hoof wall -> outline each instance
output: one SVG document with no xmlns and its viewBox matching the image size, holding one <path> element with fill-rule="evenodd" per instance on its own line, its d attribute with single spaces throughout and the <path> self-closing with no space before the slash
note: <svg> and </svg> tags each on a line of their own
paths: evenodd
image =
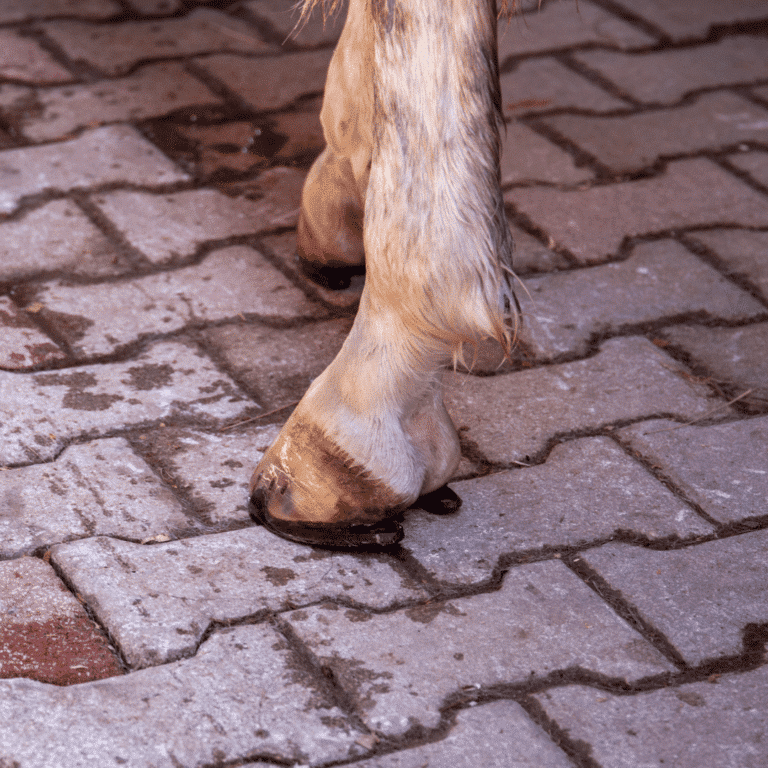
<svg viewBox="0 0 768 768">
<path fill-rule="evenodd" d="M 267 506 L 267 492 L 263 489 L 256 489 L 250 499 L 249 512 L 252 519 L 277 536 L 292 542 L 335 551 L 376 553 L 389 550 L 403 538 L 403 529 L 398 520 L 392 517 L 372 524 L 343 525 L 327 523 L 292 521 L 276 518 L 269 513 Z"/>
</svg>

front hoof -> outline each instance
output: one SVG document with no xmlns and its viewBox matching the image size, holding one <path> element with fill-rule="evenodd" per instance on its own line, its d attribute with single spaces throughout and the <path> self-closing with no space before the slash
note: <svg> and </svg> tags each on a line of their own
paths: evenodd
<svg viewBox="0 0 768 768">
<path fill-rule="evenodd" d="M 272 488 L 257 487 L 252 493 L 249 506 L 249 512 L 252 519 L 274 534 L 292 542 L 330 550 L 353 552 L 379 552 L 388 550 L 403 539 L 403 530 L 398 519 L 390 518 L 368 524 L 345 525 L 341 524 L 287 520 L 272 516 L 269 511 L 270 501 L 284 494 L 276 483 Z"/>
</svg>

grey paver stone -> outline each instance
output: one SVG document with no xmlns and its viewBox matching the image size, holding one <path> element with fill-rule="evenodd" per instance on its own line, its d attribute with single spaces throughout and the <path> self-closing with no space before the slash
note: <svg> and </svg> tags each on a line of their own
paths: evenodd
<svg viewBox="0 0 768 768">
<path fill-rule="evenodd" d="M 17 219 L 0 223 L 0 280 L 8 282 L 21 279 L 34 274 L 66 270 L 70 274 L 93 276 L 113 275 L 125 270 L 126 266 L 106 237 L 96 228 L 78 206 L 67 199 L 52 201 L 30 211 Z"/>
<path fill-rule="evenodd" d="M 362 751 L 354 743 L 362 735 L 316 686 L 279 634 L 266 625 L 224 629 L 209 639 L 193 658 L 117 678 L 68 687 L 51 686 L 25 680 L 0 681 L 0 714 L 7 725 L 0 734 L 0 753 L 10 762 L 32 768 L 90 768 L 97 764 L 119 764 L 132 768 L 194 766 L 247 759 L 252 755 L 264 755 L 284 763 L 316 765 L 351 757 Z M 33 734 L 46 733 L 44 745 Z"/>
<path fill-rule="evenodd" d="M 617 5 L 622 6 L 630 12 L 643 18 L 662 30 L 674 40 L 687 40 L 695 38 L 705 38 L 712 25 L 723 25 L 768 18 L 765 0 L 741 0 L 725 3 L 720 0 L 698 0 L 693 4 L 686 0 L 617 0 Z"/>
<path fill-rule="evenodd" d="M 127 126 L 109 126 L 89 131 L 74 140 L 28 148 L 0 151 L 0 213 L 10 213 L 24 196 L 49 191 L 64 191 L 80 188 L 87 188 L 115 182 L 142 184 L 167 184 L 187 180 L 187 176 L 133 129 Z"/>
<path fill-rule="evenodd" d="M 42 314 L 54 323 L 61 317 L 62 332 L 69 340 L 76 355 L 85 356 L 110 353 L 147 335 L 173 332 L 188 325 L 253 314 L 273 319 L 290 320 L 317 313 L 314 305 L 279 272 L 254 250 L 245 246 L 233 246 L 213 252 L 199 264 L 123 282 L 111 282 L 88 286 L 57 283 L 48 284 L 37 295 L 38 302 L 43 305 Z"/>
<path fill-rule="evenodd" d="M 530 768 L 541 766 L 548 768 L 570 768 L 572 763 L 538 726 L 534 724 L 515 701 L 498 701 L 487 705 L 460 711 L 456 717 L 456 723 L 447 735 L 440 741 L 355 763 L 357 768 L 438 768 L 445 765 L 454 768 Z"/>
<path fill-rule="evenodd" d="M 233 383 L 196 349 L 179 342 L 157 343 L 130 361 L 77 367 L 60 371 L 31 374 L 0 372 L 0 462 L 5 464 L 37 462 L 52 459 L 70 440 L 84 436 L 95 437 L 118 428 L 147 425 L 165 419 L 193 416 L 202 421 L 229 419 L 244 413 L 250 404 Z"/>
<path fill-rule="evenodd" d="M 506 191 L 505 198 L 570 251 L 579 262 L 593 262 L 617 252 L 625 237 L 653 234 L 681 228 L 692 228 L 706 224 L 726 223 L 744 226 L 768 226 L 768 212 L 765 197 L 707 159 L 697 158 L 670 162 L 662 174 L 651 178 L 597 186 L 586 190 L 566 191 L 549 188 L 519 188 Z"/>
<path fill-rule="evenodd" d="M 599 7 L 588 2 L 580 0 L 579 4 L 562 2 L 548 3 L 541 9 L 522 15 L 513 15 L 509 23 L 499 25 L 499 61 L 503 62 L 507 57 L 560 49 L 592 43 L 623 49 L 655 44 L 655 39 Z"/>
<path fill-rule="evenodd" d="M 344 318 L 285 329 L 254 325 L 234 325 L 211 328 L 205 335 L 209 342 L 218 348 L 219 354 L 242 382 L 258 393 L 259 401 L 269 408 L 281 407 L 301 398 L 313 380 L 329 365 L 340 349 L 351 327 L 351 319 Z"/>
<path fill-rule="evenodd" d="M 145 15 L 161 15 L 175 12 L 181 8 L 182 4 L 181 0 L 128 0 L 128 4 L 137 11 Z"/>
<path fill-rule="evenodd" d="M 64 138 L 78 129 L 112 122 L 135 121 L 166 114 L 185 107 L 219 104 L 221 100 L 198 80 L 187 73 L 179 63 L 171 62 L 150 65 L 143 67 L 128 77 L 88 84 L 37 90 L 34 99 L 34 109 L 26 109 L 22 118 L 14 123 L 26 137 L 36 141 Z M 29 97 L 21 94 L 18 105 L 22 110 Z M 14 110 L 14 104 L 3 98 L 5 110 Z"/>
<path fill-rule="evenodd" d="M 505 553 L 538 550 L 544 547 L 575 547 L 611 537 L 619 531 L 652 539 L 669 536 L 685 537 L 711 533 L 712 528 L 607 438 L 587 438 L 556 446 L 543 465 L 497 473 L 481 478 L 451 484 L 464 502 L 458 514 L 444 517 L 412 512 L 406 518 L 404 544 L 430 573 L 445 582 L 475 583 L 490 578 Z"/>
<path fill-rule="evenodd" d="M 320 93 L 324 90 L 327 71 L 332 54 L 330 48 L 314 51 L 288 53 L 280 56 L 253 58 L 224 54 L 220 54 L 198 59 L 197 64 L 221 81 L 251 108 L 257 111 L 275 110 L 286 107 L 301 96 Z"/>
<path fill-rule="evenodd" d="M 761 291 L 764 298 L 768 301 L 768 260 L 764 257 L 768 251 L 768 232 L 733 229 L 713 229 L 705 231 L 692 233 L 693 237 L 715 251 L 718 257 L 735 273 L 746 278 Z"/>
<path fill-rule="evenodd" d="M 509 224 L 514 244 L 513 266 L 516 274 L 547 272 L 565 268 L 569 266 L 569 262 L 560 254 L 543 245 L 539 240 L 513 224 Z"/>
<path fill-rule="evenodd" d="M 85 62 L 110 75 L 123 74 L 137 63 L 150 58 L 168 58 L 194 55 L 214 51 L 257 53 L 268 51 L 274 47 L 260 40 L 255 28 L 245 22 L 209 8 L 198 8 L 184 17 L 149 21 L 127 21 L 103 26 L 77 21 L 63 21 L 41 24 L 40 28 L 59 45 L 72 60 Z"/>
<path fill-rule="evenodd" d="M 274 170 L 259 177 L 266 193 L 261 199 L 252 200 L 245 197 L 233 198 L 212 189 L 201 189 L 161 195 L 138 192 L 120 191 L 96 197 L 94 201 L 126 237 L 128 241 L 155 264 L 193 255 L 202 243 L 251 234 L 271 228 L 294 225 L 298 216 L 298 199 L 286 200 L 284 185 L 299 186 L 305 176 L 297 171 L 288 168 Z"/>
<path fill-rule="evenodd" d="M 43 17 L 65 16 L 69 15 L 84 18 L 105 19 L 122 12 L 120 4 L 114 0 L 4 0 L 0 9 L 0 22 L 14 22 L 27 21 Z"/>
<path fill-rule="evenodd" d="M 8 79 L 35 82 L 64 82 L 72 80 L 72 75 L 58 63 L 32 39 L 19 36 L 11 30 L 0 30 L 0 76 Z M 4 13 L 0 9 L 0 19 Z"/>
<path fill-rule="evenodd" d="M 62 569 L 117 642 L 131 667 L 142 667 L 164 663 L 193 653 L 211 621 L 226 623 L 268 610 L 281 611 L 331 599 L 383 609 L 400 603 L 427 598 L 426 593 L 380 560 L 350 555 L 323 553 L 279 539 L 259 526 L 242 530 L 187 539 L 166 544 L 143 546 L 104 537 L 58 546 L 51 552 L 55 563 Z"/>
<path fill-rule="evenodd" d="M 0 678 L 28 677 L 44 682 L 62 685 L 84 682 L 122 674 L 122 669 L 116 655 L 110 649 L 105 636 L 98 631 L 75 596 L 67 590 L 50 565 L 35 558 L 23 557 L 17 559 L 0 562 Z"/>
<path fill-rule="evenodd" d="M 346 15 L 346 7 L 342 6 L 338 11 L 325 17 L 320 9 L 316 9 L 303 23 L 299 24 L 300 14 L 296 9 L 296 3 L 284 0 L 248 0 L 241 4 L 256 16 L 269 22 L 278 34 L 298 45 L 305 46 L 331 45 L 337 42 L 342 30 Z"/>
<path fill-rule="evenodd" d="M 712 44 L 646 53 L 625 53 L 603 50 L 575 52 L 576 59 L 614 83 L 623 91 L 639 101 L 646 103 L 673 104 L 687 94 L 700 89 L 754 82 L 766 78 L 763 63 L 768 55 L 768 39 L 756 36 L 738 35 L 724 38 Z"/>
<path fill-rule="evenodd" d="M 561 115 L 546 119 L 546 123 L 618 174 L 633 171 L 653 165 L 659 158 L 709 150 L 749 141 L 762 142 L 768 141 L 768 111 L 734 93 L 723 91 L 700 95 L 693 104 L 623 116 L 597 117 L 578 115 Z M 739 155 L 733 158 L 735 163 L 746 155 Z"/>
<path fill-rule="evenodd" d="M 378 616 L 327 605 L 287 614 L 287 619 L 301 639 L 334 671 L 339 682 L 356 703 L 367 726 L 389 735 L 401 734 L 417 723 L 429 728 L 438 725 L 440 707 L 450 694 L 496 684 L 520 682 L 532 674 L 541 677 L 556 670 L 577 667 L 626 680 L 666 671 L 668 663 L 558 560 L 523 566 L 508 573 L 499 592 L 416 607 Z"/>
<path fill-rule="evenodd" d="M 537 696 L 549 716 L 570 733 L 571 738 L 590 743 L 592 759 L 612 768 L 667 765 L 677 768 L 698 768 L 705 765 L 721 768 L 762 768 L 768 759 L 765 731 L 768 726 L 765 703 L 768 692 L 768 666 L 754 671 L 717 678 L 715 683 L 701 682 L 628 696 L 616 696 L 604 691 L 580 686 L 554 688 Z"/>
<path fill-rule="evenodd" d="M 747 624 L 768 622 L 768 592 L 765 588 L 768 578 L 768 532 L 760 531 L 671 551 L 656 551 L 615 543 L 585 553 L 582 557 L 614 588 L 671 641 L 689 664 L 694 665 L 719 656 L 738 655 L 742 650 L 742 631 Z"/>
<path fill-rule="evenodd" d="M 3 471 L 0 475 L 0 553 L 5 558 L 31 552 L 40 547 L 84 536 L 113 535 L 140 540 L 160 534 L 171 535 L 191 527 L 191 521 L 184 513 L 179 501 L 142 460 L 134 454 L 124 438 L 112 438 L 69 447 L 52 462 Z"/>
<path fill-rule="evenodd" d="M 562 149 L 541 136 L 522 123 L 510 122 L 502 133 L 501 178 L 502 186 L 527 181 L 540 181 L 558 184 L 573 184 L 591 179 L 594 175 L 588 169 L 576 167 L 572 158 Z"/>
<path fill-rule="evenodd" d="M 155 462 L 161 462 L 163 478 L 173 478 L 174 487 L 179 486 L 194 504 L 196 516 L 207 526 L 219 527 L 223 525 L 251 523 L 247 507 L 250 477 L 262 454 L 277 437 L 279 430 L 277 424 L 238 433 L 226 432 L 202 432 L 198 430 L 171 428 L 154 430 L 146 436 L 146 447 Z"/>
<path fill-rule="evenodd" d="M 555 435 L 575 431 L 594 430 L 618 420 L 646 418 L 659 413 L 672 413 L 688 419 L 708 412 L 714 406 L 705 387 L 688 377 L 685 370 L 643 337 L 611 339 L 603 344 L 598 354 L 584 360 L 484 378 L 455 374 L 446 375 L 446 404 L 457 427 L 467 427 L 466 434 L 491 461 L 505 463 L 526 460 L 542 450 Z"/>
<path fill-rule="evenodd" d="M 8 297 L 0 296 L 0 356 L 0 367 L 11 370 L 63 360 L 64 355 L 58 346 L 48 337 L 40 331 L 30 318 L 18 309 Z"/>
<path fill-rule="evenodd" d="M 749 152 L 743 152 L 729 156 L 729 160 L 733 165 L 747 173 L 764 187 L 768 188 L 768 152 L 757 150 Z M 766 121 L 763 131 L 768 134 L 768 121 Z"/>
<path fill-rule="evenodd" d="M 576 108 L 593 112 L 603 112 L 627 107 L 626 102 L 611 95 L 565 66 L 556 59 L 547 57 L 527 59 L 519 62 L 513 71 L 502 74 L 500 78 L 503 111 L 506 118 L 528 113 L 545 111 L 553 109 Z"/>
<path fill-rule="evenodd" d="M 534 277 L 524 281 L 527 292 L 521 291 L 521 304 L 526 320 L 522 335 L 523 340 L 539 356 L 550 358 L 563 353 L 586 354 L 590 338 L 616 331 L 622 327 L 679 315 L 699 313 L 707 317 L 735 321 L 763 315 L 766 310 L 761 303 L 734 285 L 675 241 L 661 240 L 637 245 L 627 260 L 583 269 Z"/>
<path fill-rule="evenodd" d="M 678 326 L 664 330 L 663 337 L 684 350 L 697 363 L 710 371 L 720 384 L 727 386 L 733 396 L 742 396 L 739 403 L 756 408 L 764 408 L 768 403 L 768 322 L 734 328 L 711 328 L 703 326 Z"/>
<path fill-rule="evenodd" d="M 663 420 L 633 425 L 621 431 L 622 437 L 630 441 L 632 447 L 659 467 L 691 499 L 717 520 L 725 523 L 768 514 L 768 416 L 710 426 L 684 426 Z"/>
</svg>

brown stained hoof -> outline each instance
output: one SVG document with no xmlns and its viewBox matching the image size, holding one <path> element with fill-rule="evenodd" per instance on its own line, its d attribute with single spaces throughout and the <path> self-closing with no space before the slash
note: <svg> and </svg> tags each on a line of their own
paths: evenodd
<svg viewBox="0 0 768 768">
<path fill-rule="evenodd" d="M 348 525 L 318 522 L 290 521 L 275 517 L 269 513 L 267 506 L 267 491 L 261 487 L 253 491 L 249 506 L 249 512 L 252 519 L 276 535 L 291 542 L 337 551 L 377 553 L 389 550 L 403 538 L 403 530 L 398 519 L 390 518 L 369 524 L 360 524 Z"/>
<path fill-rule="evenodd" d="M 462 505 L 462 499 L 451 489 L 446 485 L 429 493 L 421 495 L 413 504 L 411 508 L 420 509 L 428 513 L 436 515 L 445 515 L 452 514 L 458 511 Z"/>
<path fill-rule="evenodd" d="M 318 285 L 329 290 L 347 290 L 351 284 L 352 277 L 365 274 L 365 265 L 353 266 L 342 264 L 337 265 L 327 264 L 320 266 L 299 254 L 299 261 L 303 274 Z"/>
</svg>

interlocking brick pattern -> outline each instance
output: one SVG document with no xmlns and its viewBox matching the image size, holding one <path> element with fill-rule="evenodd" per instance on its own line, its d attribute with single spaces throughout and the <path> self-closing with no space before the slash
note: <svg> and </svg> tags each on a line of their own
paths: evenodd
<svg viewBox="0 0 768 768">
<path fill-rule="evenodd" d="M 526 324 L 512 362 L 485 348 L 469 371 L 446 372 L 447 405 L 460 430 L 463 457 L 453 485 L 465 503 L 456 515 L 406 512 L 404 541 L 391 555 L 341 555 L 290 544 L 251 524 L 247 507 L 248 475 L 308 385 L 332 359 L 348 331 L 363 281 L 336 293 L 307 282 L 297 265 L 294 238 L 301 184 L 322 143 L 318 116 L 325 74 L 344 17 L 313 16 L 294 37 L 293 0 L 0 0 L 0 678 L 0 764 L 27 768 L 263 765 L 380 768 L 634 768 L 644 766 L 760 768 L 767 764 L 768 512 L 768 0 L 531 0 L 501 29 L 504 195 L 515 240 Z"/>
</svg>

